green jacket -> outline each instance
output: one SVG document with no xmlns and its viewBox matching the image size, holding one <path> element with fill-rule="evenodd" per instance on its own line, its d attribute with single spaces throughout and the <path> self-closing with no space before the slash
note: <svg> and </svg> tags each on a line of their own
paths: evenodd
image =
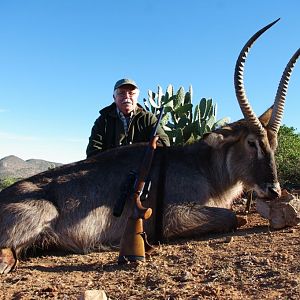
<svg viewBox="0 0 300 300">
<path fill-rule="evenodd" d="M 107 149 L 139 142 L 149 142 L 152 131 L 155 126 L 157 119 L 152 113 L 145 110 L 139 104 L 128 126 L 128 135 L 126 136 L 123 124 L 117 113 L 116 104 L 114 103 L 107 107 L 106 107 L 100 111 L 100 116 L 97 118 L 91 131 L 91 135 L 89 139 L 89 143 L 86 151 L 87 157 L 91 156 Z M 164 146 L 170 146 L 169 138 L 159 125 L 157 132 L 159 139 L 158 143 Z"/>
</svg>

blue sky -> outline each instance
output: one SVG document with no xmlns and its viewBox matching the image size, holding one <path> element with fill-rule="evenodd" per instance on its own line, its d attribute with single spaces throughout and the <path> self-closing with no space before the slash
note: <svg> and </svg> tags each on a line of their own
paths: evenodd
<svg viewBox="0 0 300 300">
<path fill-rule="evenodd" d="M 156 90 L 159 84 L 165 91 L 168 84 L 173 84 L 176 90 L 182 85 L 186 90 L 192 84 L 194 92 L 193 103 L 197 103 L 202 97 L 212 98 L 218 106 L 218 118 L 229 117 L 233 122 L 242 116 L 234 94 L 233 73 L 236 59 L 242 46 L 253 33 L 270 22 L 280 17 L 281 21 L 263 35 L 251 50 L 246 66 L 245 79 L 247 94 L 253 108 L 258 115 L 272 104 L 280 78 L 286 64 L 292 55 L 300 46 L 300 2 L 295 0 L 278 1 L 274 0 L 231 1 L 169 0 L 152 1 L 148 0 L 107 1 L 83 0 L 0 0 L 0 158 L 9 155 L 15 155 L 23 159 L 36 158 L 66 163 L 83 159 L 91 128 L 101 108 L 111 103 L 114 82 L 126 76 L 135 79 L 141 88 L 140 103 L 149 89 Z M 297 63 L 290 81 L 283 123 L 300 131 L 299 105 L 300 101 L 300 62 Z"/>
</svg>

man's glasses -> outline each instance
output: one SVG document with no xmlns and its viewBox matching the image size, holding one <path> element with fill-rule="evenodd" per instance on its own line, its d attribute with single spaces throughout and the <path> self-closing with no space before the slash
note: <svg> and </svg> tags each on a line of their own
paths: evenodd
<svg viewBox="0 0 300 300">
<path fill-rule="evenodd" d="M 122 97 L 128 97 L 126 96 L 132 97 L 136 95 L 136 92 L 132 91 L 119 91 L 121 92 L 117 92 L 117 96 Z"/>
</svg>

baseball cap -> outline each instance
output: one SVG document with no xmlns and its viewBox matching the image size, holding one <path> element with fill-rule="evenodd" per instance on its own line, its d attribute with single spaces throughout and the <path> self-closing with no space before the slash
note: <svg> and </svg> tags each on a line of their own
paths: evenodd
<svg viewBox="0 0 300 300">
<path fill-rule="evenodd" d="M 124 85 L 132 85 L 138 89 L 138 87 L 134 80 L 123 78 L 125 79 L 121 79 L 119 80 L 115 83 L 114 90 L 115 90 L 120 87 Z"/>
</svg>

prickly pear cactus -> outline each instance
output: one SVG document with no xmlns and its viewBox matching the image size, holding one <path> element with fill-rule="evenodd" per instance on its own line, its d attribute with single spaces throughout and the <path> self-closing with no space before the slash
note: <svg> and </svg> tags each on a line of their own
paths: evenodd
<svg viewBox="0 0 300 300">
<path fill-rule="evenodd" d="M 193 108 L 192 99 L 193 93 L 192 86 L 189 86 L 189 90 L 185 92 L 183 87 L 180 87 L 176 93 L 174 93 L 174 89 L 172 85 L 169 85 L 164 95 L 162 89 L 159 85 L 156 93 L 150 90 L 148 92 L 148 99 L 143 98 L 145 108 L 155 114 L 157 114 L 161 106 L 164 106 L 164 113 L 161 124 L 168 135 L 171 143 L 171 145 L 181 145 L 193 142 L 201 137 L 206 133 L 211 131 L 218 127 L 230 122 L 228 118 L 224 118 L 218 121 L 216 120 L 217 109 L 217 105 L 213 103 L 212 99 L 202 98 L 198 104 Z"/>
</svg>

